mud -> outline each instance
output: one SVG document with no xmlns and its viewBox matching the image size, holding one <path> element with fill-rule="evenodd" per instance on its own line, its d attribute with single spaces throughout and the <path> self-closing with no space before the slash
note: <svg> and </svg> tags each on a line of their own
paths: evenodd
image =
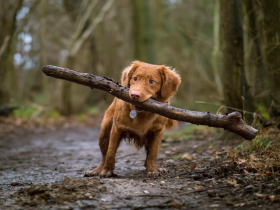
<svg viewBox="0 0 280 210">
<path fill-rule="evenodd" d="M 225 142 L 218 140 L 211 134 L 203 135 L 197 134 L 187 139 L 181 140 L 164 139 L 158 158 L 158 166 L 168 169 L 169 173 L 155 178 L 147 178 L 144 168 L 145 150 L 137 150 L 134 146 L 123 143 L 118 151 L 115 172 L 119 177 L 101 179 L 97 177 L 83 178 L 84 172 L 98 165 L 101 160 L 98 143 L 99 128 L 79 127 L 63 129 L 59 128 L 28 131 L 22 130 L 3 136 L 0 140 L 0 209 L 113 209 L 280 209 L 280 182 L 279 177 L 260 176 L 254 169 L 245 169 L 235 161 L 229 157 L 228 152 L 244 140 Z M 184 154 L 184 159 L 180 157 Z"/>
</svg>

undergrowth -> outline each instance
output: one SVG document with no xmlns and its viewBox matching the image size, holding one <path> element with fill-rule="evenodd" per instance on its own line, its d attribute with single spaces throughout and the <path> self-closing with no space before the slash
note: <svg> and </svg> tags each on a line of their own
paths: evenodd
<svg viewBox="0 0 280 210">
<path fill-rule="evenodd" d="M 237 147 L 237 151 L 241 152 L 242 153 L 246 153 L 250 154 L 253 152 L 258 152 L 262 153 L 269 150 L 278 150 L 279 152 L 280 146 L 280 131 L 275 127 L 270 127 L 260 131 L 260 135 L 259 133 L 254 139 L 250 141 L 246 141 Z"/>
<path fill-rule="evenodd" d="M 255 168 L 258 172 L 258 173 L 266 176 L 270 175 L 274 177 L 276 176 L 280 176 L 280 134 L 279 130 L 275 127 L 269 127 L 260 131 L 260 134 L 256 138 L 251 141 L 247 141 L 238 146 L 236 150 L 236 155 L 235 159 L 246 159 L 245 163 L 247 167 Z"/>
<path fill-rule="evenodd" d="M 182 140 L 191 138 L 197 135 L 198 134 L 202 134 L 209 135 L 213 133 L 214 131 L 214 129 L 210 127 L 204 126 L 199 126 L 191 124 L 186 124 L 188 125 L 178 130 L 167 131 L 164 135 L 164 139 L 177 140 Z"/>
</svg>

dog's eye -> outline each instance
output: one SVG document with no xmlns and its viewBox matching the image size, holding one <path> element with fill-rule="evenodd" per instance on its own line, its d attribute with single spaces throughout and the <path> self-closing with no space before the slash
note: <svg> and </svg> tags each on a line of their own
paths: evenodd
<svg viewBox="0 0 280 210">
<path fill-rule="evenodd" d="M 149 82 L 150 84 L 154 84 L 156 82 L 154 80 L 150 79 Z"/>
<path fill-rule="evenodd" d="M 132 78 L 135 80 L 133 81 L 137 81 L 137 77 Z"/>
</svg>

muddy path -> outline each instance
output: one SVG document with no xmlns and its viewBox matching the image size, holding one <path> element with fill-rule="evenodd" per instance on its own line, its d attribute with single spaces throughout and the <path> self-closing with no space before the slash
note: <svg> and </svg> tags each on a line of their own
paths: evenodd
<svg viewBox="0 0 280 210">
<path fill-rule="evenodd" d="M 79 127 L 81 128 L 72 128 L 46 129 L 35 132 L 22 130 L 18 132 L 5 135 L 0 140 L 0 209 L 113 209 L 280 209 L 280 189 L 279 178 L 264 178 L 257 175 L 255 171 L 244 171 L 242 167 L 236 167 L 236 162 L 228 157 L 228 152 L 243 141 L 242 140 L 232 141 L 230 145 L 218 140 L 211 134 L 195 134 L 182 140 L 164 138 L 159 154 L 158 161 L 159 166 L 169 169 L 169 173 L 156 178 L 147 178 L 144 169 L 145 152 L 123 142 L 117 153 L 117 159 L 115 173 L 119 176 L 115 178 L 109 178 L 99 179 L 98 177 L 84 178 L 83 173 L 99 164 L 101 160 L 98 143 L 99 128 Z"/>
</svg>

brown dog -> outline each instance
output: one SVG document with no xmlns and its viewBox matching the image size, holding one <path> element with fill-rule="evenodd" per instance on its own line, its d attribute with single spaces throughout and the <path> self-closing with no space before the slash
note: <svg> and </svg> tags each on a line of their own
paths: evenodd
<svg viewBox="0 0 280 210">
<path fill-rule="evenodd" d="M 93 176 L 98 175 L 102 177 L 109 177 L 113 175 L 113 171 L 115 167 L 115 156 L 120 143 L 122 139 L 133 141 L 138 148 L 145 146 L 147 154 L 145 165 L 148 175 L 149 176 L 156 176 L 159 172 L 157 166 L 157 157 L 159 146 L 161 142 L 163 133 L 166 128 L 170 128 L 177 125 L 177 121 L 149 112 L 142 110 L 136 106 L 115 98 L 110 106 L 105 113 L 101 126 L 101 130 L 99 140 L 99 144 L 102 155 L 102 162 L 98 167 L 85 173 L 85 176 Z M 179 75 L 168 67 L 161 65 L 154 65 L 138 61 L 134 61 L 130 66 L 125 69 L 122 73 L 121 81 L 122 85 L 130 88 L 129 94 L 132 99 L 141 102 L 153 97 L 160 101 L 169 103 L 171 98 L 176 92 L 181 81 Z M 131 115 L 131 110 L 135 110 L 133 114 Z"/>
</svg>

